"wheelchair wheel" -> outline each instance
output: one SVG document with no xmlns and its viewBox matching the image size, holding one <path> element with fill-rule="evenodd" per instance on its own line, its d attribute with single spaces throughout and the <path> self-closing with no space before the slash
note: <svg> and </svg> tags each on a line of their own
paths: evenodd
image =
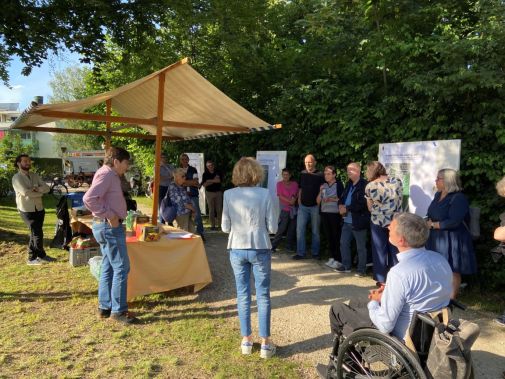
<svg viewBox="0 0 505 379">
<path fill-rule="evenodd" d="M 339 349 L 336 366 L 336 378 L 340 379 L 349 378 L 380 378 L 427 379 L 420 364 L 416 358 L 407 347 L 393 337 L 386 335 L 375 329 L 361 329 L 352 333 L 344 340 Z"/>
</svg>

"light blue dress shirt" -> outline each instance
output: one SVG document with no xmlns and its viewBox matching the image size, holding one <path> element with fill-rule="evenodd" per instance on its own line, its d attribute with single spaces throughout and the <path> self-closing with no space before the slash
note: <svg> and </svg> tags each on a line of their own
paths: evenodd
<svg viewBox="0 0 505 379">
<path fill-rule="evenodd" d="M 278 224 L 278 213 L 268 190 L 260 187 L 237 187 L 224 192 L 222 219 L 221 225 L 223 232 L 229 233 L 228 245 L 227 249 L 271 249 L 269 233 L 274 234 L 277 232 Z"/>
<path fill-rule="evenodd" d="M 414 311 L 429 312 L 437 310 L 447 306 L 450 300 L 452 288 L 452 271 L 447 261 L 441 254 L 423 248 L 405 251 L 397 254 L 399 262 L 389 271 L 385 288 L 380 303 L 376 301 L 370 301 L 368 305 L 369 315 L 372 322 L 381 332 L 389 333 L 403 340 L 410 324 Z"/>
</svg>

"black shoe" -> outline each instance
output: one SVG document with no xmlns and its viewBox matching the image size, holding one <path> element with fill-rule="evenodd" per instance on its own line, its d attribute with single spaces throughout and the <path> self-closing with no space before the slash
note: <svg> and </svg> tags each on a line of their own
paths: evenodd
<svg viewBox="0 0 505 379">
<path fill-rule="evenodd" d="M 109 309 L 104 309 L 98 308 L 98 309 L 97 313 L 100 318 L 109 318 L 111 314 L 111 310 Z"/>
<path fill-rule="evenodd" d="M 273 247 L 272 246 L 271 251 L 273 253 L 277 251 L 277 248 Z"/>
<path fill-rule="evenodd" d="M 40 260 L 47 262 L 52 262 L 56 261 L 56 259 L 47 255 L 43 256 L 45 257 L 39 257 Z"/>
<path fill-rule="evenodd" d="M 126 312 L 118 313 L 113 313 L 110 315 L 110 319 L 127 325 L 136 323 L 139 321 L 136 317 L 129 315 L 127 311 Z"/>
<path fill-rule="evenodd" d="M 293 255 L 292 258 L 294 260 L 301 260 L 305 259 L 305 256 L 303 256 L 296 254 L 297 255 Z"/>
</svg>

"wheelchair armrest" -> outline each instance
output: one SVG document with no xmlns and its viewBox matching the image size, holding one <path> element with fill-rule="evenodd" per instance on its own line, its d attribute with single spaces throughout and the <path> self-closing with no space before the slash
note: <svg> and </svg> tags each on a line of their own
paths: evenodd
<svg viewBox="0 0 505 379">
<path fill-rule="evenodd" d="M 422 313 L 417 313 L 417 318 L 421 320 L 423 322 L 433 327 L 437 326 L 436 325 L 436 322 L 430 316 L 430 315 Z"/>
<path fill-rule="evenodd" d="M 460 309 L 464 311 L 466 310 L 467 306 L 460 302 L 454 299 L 451 299 L 449 305 L 449 307 L 455 307 Z"/>
</svg>

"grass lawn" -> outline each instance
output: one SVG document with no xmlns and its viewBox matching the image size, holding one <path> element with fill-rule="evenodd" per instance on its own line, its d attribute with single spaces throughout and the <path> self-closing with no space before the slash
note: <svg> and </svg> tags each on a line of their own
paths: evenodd
<svg viewBox="0 0 505 379">
<path fill-rule="evenodd" d="M 137 298 L 131 307 L 132 312 L 138 312 L 142 324 L 128 327 L 116 324 L 108 320 L 99 320 L 95 315 L 97 304 L 97 283 L 90 273 L 88 266 L 74 268 L 69 265 L 67 251 L 47 248 L 48 254 L 57 258 L 59 262 L 33 267 L 27 266 L 27 230 L 17 212 L 13 199 L 0 199 L 0 320 L 0 378 L 36 377 L 41 378 L 123 377 L 196 378 L 300 378 L 302 364 L 276 357 L 270 360 L 261 360 L 258 353 L 244 358 L 239 351 L 239 327 L 201 303 L 194 301 L 192 293 L 187 289 Z M 46 197 L 45 243 L 47 247 L 54 233 L 55 217 L 55 201 Z"/>
</svg>

